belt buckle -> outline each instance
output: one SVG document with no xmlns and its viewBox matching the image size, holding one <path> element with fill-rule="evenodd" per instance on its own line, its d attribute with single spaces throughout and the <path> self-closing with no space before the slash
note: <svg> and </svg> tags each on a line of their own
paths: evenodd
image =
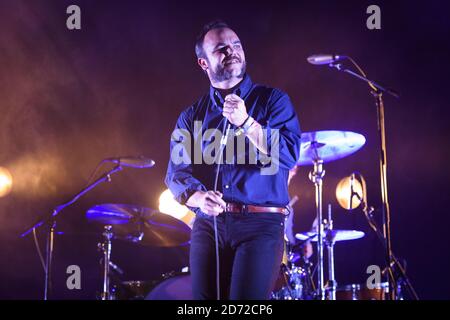
<svg viewBox="0 0 450 320">
<path fill-rule="evenodd" d="M 245 204 L 243 204 L 241 208 L 241 213 L 248 213 L 248 206 Z"/>
</svg>

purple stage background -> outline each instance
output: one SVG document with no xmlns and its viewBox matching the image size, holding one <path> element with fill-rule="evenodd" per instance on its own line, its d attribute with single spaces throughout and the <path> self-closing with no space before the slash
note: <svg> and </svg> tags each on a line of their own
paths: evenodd
<svg viewBox="0 0 450 320">
<path fill-rule="evenodd" d="M 127 203 L 157 208 L 159 195 L 165 188 L 163 181 L 168 160 L 169 138 L 178 114 L 208 89 L 207 79 L 196 64 L 193 48 L 195 37 L 204 23 L 220 16 L 238 32 L 246 51 L 249 73 L 254 81 L 280 88 L 290 95 L 298 113 L 303 131 L 344 130 L 359 132 L 367 138 L 365 147 L 353 156 L 325 165 L 324 204 L 332 203 L 336 228 L 366 231 L 366 238 L 336 245 L 336 277 L 340 285 L 365 282 L 367 265 L 383 263 L 383 251 L 360 212 L 348 213 L 338 206 L 334 193 L 338 180 L 354 171 L 360 171 L 368 181 L 369 203 L 378 208 L 380 203 L 376 110 L 366 85 L 337 71 L 308 64 L 305 57 L 314 53 L 338 53 L 349 55 L 359 62 L 372 78 L 392 86 L 402 93 L 401 100 L 385 97 L 386 111 L 389 192 L 392 215 L 392 236 L 394 252 L 408 262 L 407 271 L 421 299 L 450 299 L 450 282 L 447 273 L 450 267 L 447 233 L 450 217 L 447 211 L 449 174 L 448 86 L 450 25 L 448 17 L 449 5 L 443 1 L 376 1 L 381 8 L 382 30 L 366 29 L 368 1 L 276 1 L 271 2 L 251 1 L 37 1 L 11 0 L 0 2 L 0 165 L 13 172 L 14 186 L 12 193 L 0 200 L 0 299 L 40 299 L 43 294 L 44 275 L 31 236 L 20 240 L 19 235 L 39 217 L 67 199 L 81 188 L 96 165 L 103 158 L 121 155 L 144 155 L 155 160 L 157 165 L 149 170 L 128 169 L 114 176 L 111 183 L 102 185 L 58 216 L 58 229 L 66 233 L 56 237 L 54 283 L 56 297 L 62 299 L 93 299 L 100 288 L 101 272 L 96 244 L 99 239 L 98 227 L 88 224 L 83 215 L 90 206 L 103 203 Z M 126 271 L 124 280 L 155 280 L 161 273 L 187 266 L 188 248 L 157 249 L 118 242 L 113 245 L 112 260 Z M 309 167 L 301 167 L 290 190 L 301 198 L 295 208 L 295 232 L 308 231 L 314 217 L 314 189 L 308 178 Z M 82 30 L 71 31 L 66 28 L 66 8 L 71 4 L 79 4 L 82 14 Z M 82 289 L 70 291 L 65 286 L 67 265 L 80 265 L 82 273 Z M 43 248 L 45 234 L 40 230 L 39 239 Z"/>
</svg>

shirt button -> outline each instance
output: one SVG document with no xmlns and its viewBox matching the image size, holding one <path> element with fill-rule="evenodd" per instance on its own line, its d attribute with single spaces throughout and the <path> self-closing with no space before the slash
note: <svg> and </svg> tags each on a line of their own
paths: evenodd
<svg viewBox="0 0 450 320">
<path fill-rule="evenodd" d="M 227 185 L 229 184 L 225 185 L 225 189 L 229 189 L 229 185 Z"/>
</svg>

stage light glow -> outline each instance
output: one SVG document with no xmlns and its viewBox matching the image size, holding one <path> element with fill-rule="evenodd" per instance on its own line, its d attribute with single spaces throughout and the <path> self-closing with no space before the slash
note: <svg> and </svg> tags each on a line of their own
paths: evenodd
<svg viewBox="0 0 450 320">
<path fill-rule="evenodd" d="M 0 167 L 0 197 L 3 197 L 10 193 L 12 188 L 13 180 L 12 176 L 8 169 L 4 168 L 5 167 Z"/>
<path fill-rule="evenodd" d="M 186 223 L 191 229 L 195 218 L 195 213 L 191 211 L 185 206 L 180 204 L 175 200 L 173 195 L 169 189 L 167 189 L 159 196 L 159 211 L 163 213 L 167 214 Z"/>
<path fill-rule="evenodd" d="M 360 182 L 355 178 L 351 176 L 349 176 L 340 180 L 337 186 L 336 191 L 336 197 L 338 202 L 343 208 L 347 210 L 351 210 L 357 208 L 361 203 L 361 199 L 363 194 L 362 190 L 362 186 Z M 353 185 L 353 195 L 352 192 L 352 183 Z"/>
<path fill-rule="evenodd" d="M 58 154 L 42 148 L 38 153 L 27 153 L 16 159 L 9 165 L 11 173 L 14 175 L 14 193 L 24 198 L 39 198 L 41 199 L 57 195 L 64 191 L 71 190 L 73 181 L 68 177 L 68 172 L 62 159 Z"/>
<path fill-rule="evenodd" d="M 167 189 L 160 195 L 159 200 L 159 211 L 163 213 L 167 214 L 177 219 L 182 220 L 182 218 L 188 214 L 189 210 L 186 206 L 180 204 L 175 200 L 173 195 L 169 189 Z"/>
</svg>

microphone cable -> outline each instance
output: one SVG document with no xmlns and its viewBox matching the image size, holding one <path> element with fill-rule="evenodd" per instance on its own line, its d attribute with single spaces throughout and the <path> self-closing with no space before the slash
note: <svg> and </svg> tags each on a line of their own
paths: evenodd
<svg viewBox="0 0 450 320">
<path fill-rule="evenodd" d="M 227 141 L 231 125 L 225 117 L 225 120 L 223 126 L 222 137 L 220 143 L 219 153 L 216 157 L 217 163 L 215 179 L 214 184 L 214 192 L 217 192 L 219 174 L 222 161 L 223 161 L 223 151 Z M 217 224 L 217 218 L 214 214 L 213 218 L 214 230 L 215 247 L 216 269 L 216 296 L 217 300 L 220 300 L 220 267 L 219 246 Z"/>
</svg>

